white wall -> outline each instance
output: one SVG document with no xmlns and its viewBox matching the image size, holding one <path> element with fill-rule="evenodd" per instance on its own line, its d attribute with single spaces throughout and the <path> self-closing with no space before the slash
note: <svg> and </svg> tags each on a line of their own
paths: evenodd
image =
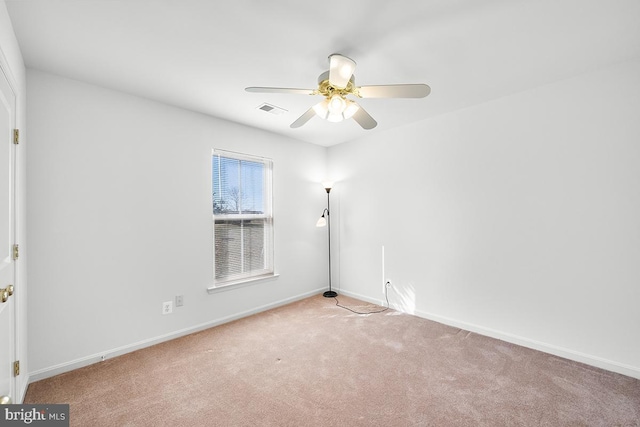
<svg viewBox="0 0 640 427">
<path fill-rule="evenodd" d="M 124 351 L 318 290 L 326 285 L 326 233 L 313 226 L 327 199 L 318 184 L 328 163 L 336 185 L 331 194 L 335 286 L 342 292 L 377 301 L 382 299 L 382 270 L 393 283 L 390 301 L 406 311 L 639 377 L 640 273 L 640 186 L 640 122 L 640 61 L 633 61 L 342 145 L 326 149 L 183 110 L 36 71 L 28 71 L 29 155 L 28 187 L 29 223 L 29 360 L 34 379 L 44 377 Z M 209 296 L 204 289 L 211 284 L 210 150 L 214 147 L 267 156 L 275 160 L 276 261 L 279 279 Z M 160 314 L 161 303 L 178 294 L 185 295 L 185 306 L 166 317 Z"/>
<path fill-rule="evenodd" d="M 382 270 L 394 287 L 388 294 L 392 303 L 409 312 L 631 375 L 640 377 L 640 165 L 640 61 L 636 60 L 566 80 L 334 147 L 329 150 L 330 175 L 338 181 L 332 194 L 336 207 L 334 211 L 337 271 L 334 278 L 343 292 L 378 301 L 382 300 Z M 386 252 L 383 266 L 382 245 Z"/>
<path fill-rule="evenodd" d="M 30 128 L 28 187 L 30 266 L 29 357 L 34 380 L 96 361 L 103 354 L 112 355 L 291 299 L 317 291 L 326 285 L 326 238 L 313 226 L 324 205 L 325 193 L 319 183 L 325 175 L 326 149 L 243 126 L 30 69 L 27 73 Z M 210 295 L 206 290 L 212 283 L 211 148 L 219 148 L 268 157 L 274 159 L 274 211 L 277 279 Z M 184 305 L 169 315 L 161 315 L 161 302 L 173 300 L 177 294 L 184 295 Z"/>
<path fill-rule="evenodd" d="M 14 397 L 14 402 L 21 402 L 28 384 L 28 376 L 24 373 L 28 372 L 27 349 L 27 260 L 28 254 L 26 238 L 26 153 L 27 141 L 26 118 L 26 74 L 23 60 L 4 1 L 0 2 L 0 60 L 8 73 L 8 77 L 16 93 L 16 125 L 20 130 L 21 140 L 16 152 L 16 241 L 20 246 L 20 257 L 16 264 L 15 292 L 17 328 L 17 342 L 16 355 L 21 364 L 21 370 L 24 374 L 17 377 L 16 384 L 19 395 Z"/>
</svg>

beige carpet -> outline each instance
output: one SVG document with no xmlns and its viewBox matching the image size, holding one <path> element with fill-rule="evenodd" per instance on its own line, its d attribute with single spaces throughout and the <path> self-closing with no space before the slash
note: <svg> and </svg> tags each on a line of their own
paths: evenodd
<svg viewBox="0 0 640 427">
<path fill-rule="evenodd" d="M 289 305 L 38 382 L 29 385 L 25 403 L 70 403 L 71 426 L 612 426 L 640 426 L 640 381 L 391 310 L 380 314 L 360 316 L 336 306 L 334 300 L 316 296 Z M 376 307 L 345 297 L 339 297 L 341 304 L 365 311 Z"/>
</svg>

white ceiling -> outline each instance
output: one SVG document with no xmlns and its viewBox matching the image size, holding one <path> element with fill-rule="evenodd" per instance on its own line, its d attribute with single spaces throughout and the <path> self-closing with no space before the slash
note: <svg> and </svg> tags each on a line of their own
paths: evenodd
<svg viewBox="0 0 640 427">
<path fill-rule="evenodd" d="M 300 1 L 274 0 L 5 0 L 27 67 L 37 69 L 129 93 L 325 146 L 329 146 L 562 79 L 616 62 L 640 57 L 640 0 L 350 0 Z M 245 86 L 315 88 L 318 75 L 328 69 L 328 54 L 340 53 L 356 60 L 356 85 L 428 83 L 433 92 L 425 99 L 364 99 L 358 101 L 378 122 L 377 129 L 365 131 L 352 120 L 333 124 L 315 117 L 300 129 L 289 129 L 290 123 L 321 99 L 312 96 L 245 93 Z M 279 117 L 256 109 L 263 101 L 289 110 Z"/>
</svg>

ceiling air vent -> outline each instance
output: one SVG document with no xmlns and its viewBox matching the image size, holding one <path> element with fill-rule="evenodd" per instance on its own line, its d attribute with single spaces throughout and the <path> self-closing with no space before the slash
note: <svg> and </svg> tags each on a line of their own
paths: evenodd
<svg viewBox="0 0 640 427">
<path fill-rule="evenodd" d="M 257 107 L 260 110 L 276 115 L 281 115 L 288 111 L 284 109 L 267 103 L 264 103 Z"/>
</svg>

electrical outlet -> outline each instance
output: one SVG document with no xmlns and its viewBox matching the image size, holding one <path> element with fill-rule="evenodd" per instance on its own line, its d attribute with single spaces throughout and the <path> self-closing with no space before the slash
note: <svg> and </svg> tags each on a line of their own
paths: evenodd
<svg viewBox="0 0 640 427">
<path fill-rule="evenodd" d="M 162 309 L 162 314 L 168 314 L 172 313 L 173 307 L 173 302 L 171 301 L 166 301 L 168 302 L 163 302 Z"/>
<path fill-rule="evenodd" d="M 180 307 L 183 306 L 183 295 L 177 295 L 175 298 L 176 307 Z"/>
</svg>

